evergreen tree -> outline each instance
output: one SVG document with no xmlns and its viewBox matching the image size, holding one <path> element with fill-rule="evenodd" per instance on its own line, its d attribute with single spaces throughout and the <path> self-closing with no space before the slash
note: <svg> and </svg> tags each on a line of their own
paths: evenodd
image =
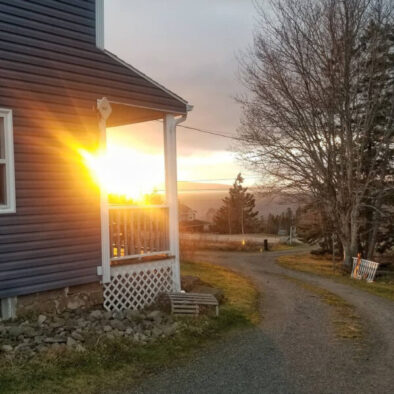
<svg viewBox="0 0 394 394">
<path fill-rule="evenodd" d="M 214 217 L 214 224 L 215 230 L 221 233 L 236 234 L 244 234 L 250 232 L 254 232 L 258 230 L 258 221 L 257 217 L 258 213 L 255 209 L 255 199 L 253 195 L 247 191 L 248 188 L 241 186 L 244 180 L 241 175 L 241 173 L 239 173 L 236 178 L 232 188 L 229 189 L 229 195 L 222 200 L 223 204 L 219 209 Z"/>
</svg>

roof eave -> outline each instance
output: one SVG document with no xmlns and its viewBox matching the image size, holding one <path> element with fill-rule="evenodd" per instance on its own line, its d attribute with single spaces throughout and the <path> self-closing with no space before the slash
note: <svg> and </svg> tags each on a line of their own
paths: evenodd
<svg viewBox="0 0 394 394">
<path fill-rule="evenodd" d="M 147 81 L 172 97 L 181 103 L 186 106 L 186 112 L 193 110 L 193 106 L 189 104 L 186 100 L 179 96 L 162 85 L 149 77 L 145 74 L 131 65 L 120 58 L 116 55 L 106 49 L 97 48 L 100 50 L 105 53 L 105 54 L 132 71 Z"/>
</svg>

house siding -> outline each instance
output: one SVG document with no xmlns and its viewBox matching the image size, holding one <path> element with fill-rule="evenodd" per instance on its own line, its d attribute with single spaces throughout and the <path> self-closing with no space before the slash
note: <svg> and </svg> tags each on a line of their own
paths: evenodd
<svg viewBox="0 0 394 394">
<path fill-rule="evenodd" d="M 101 240 L 99 190 L 93 185 L 88 173 L 75 150 L 73 145 L 94 146 L 98 143 L 97 115 L 94 110 L 97 99 L 105 96 L 111 101 L 177 113 L 186 113 L 186 104 L 95 47 L 95 0 L 0 0 L 0 108 L 13 109 L 16 195 L 16 214 L 0 214 L 0 298 L 99 281 L 95 268 L 101 264 Z"/>
</svg>

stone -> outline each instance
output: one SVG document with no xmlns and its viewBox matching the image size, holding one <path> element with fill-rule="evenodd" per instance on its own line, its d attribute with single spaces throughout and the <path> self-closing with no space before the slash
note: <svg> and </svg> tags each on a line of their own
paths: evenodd
<svg viewBox="0 0 394 394">
<path fill-rule="evenodd" d="M 84 341 L 84 337 L 78 332 L 77 331 L 73 331 L 71 334 L 71 337 L 76 340 L 80 341 Z"/>
<path fill-rule="evenodd" d="M 156 321 L 160 321 L 162 317 L 162 312 L 157 310 L 156 310 L 149 312 L 147 315 L 147 319 Z"/>
<path fill-rule="evenodd" d="M 44 315 L 39 315 L 37 321 L 38 325 L 41 326 L 47 319 L 48 318 Z"/>
<path fill-rule="evenodd" d="M 63 337 L 48 337 L 44 339 L 44 343 L 50 343 L 54 344 L 55 343 L 65 343 L 66 341 L 67 340 Z"/>
<path fill-rule="evenodd" d="M 112 317 L 112 312 L 110 311 L 106 311 L 104 312 L 103 313 L 103 319 L 108 320 Z"/>
<path fill-rule="evenodd" d="M 142 334 L 137 333 L 135 335 L 134 333 L 133 339 L 134 341 L 139 342 L 140 340 L 140 335 Z"/>
<path fill-rule="evenodd" d="M 117 311 L 106 311 L 98 309 L 83 310 L 66 311 L 56 314 L 41 314 L 33 321 L 26 319 L 18 321 L 0 322 L 0 358 L 9 359 L 19 358 L 25 360 L 32 358 L 39 353 L 49 351 L 56 355 L 68 349 L 80 349 L 77 351 L 86 351 L 85 339 L 89 335 L 94 343 L 103 334 L 106 339 L 111 340 L 121 337 L 127 337 L 142 345 L 152 342 L 166 335 L 172 335 L 177 330 L 171 317 L 159 310 L 147 312 L 135 310 Z"/>
<path fill-rule="evenodd" d="M 88 322 L 84 319 L 83 318 L 79 318 L 76 322 L 76 324 L 78 327 L 82 327 L 83 328 L 87 326 L 88 324 L 89 326 L 89 322 Z"/>
<path fill-rule="evenodd" d="M 44 336 L 39 335 L 34 337 L 34 342 L 37 344 L 39 344 L 43 342 L 44 338 Z"/>
<path fill-rule="evenodd" d="M 41 345 L 37 347 L 38 352 L 42 353 L 47 351 L 48 349 L 48 347 L 44 345 Z"/>
<path fill-rule="evenodd" d="M 69 347 L 73 347 L 76 346 L 78 342 L 74 339 L 72 337 L 68 337 L 67 340 L 66 344 L 68 348 Z"/>
<path fill-rule="evenodd" d="M 53 320 L 54 322 L 64 325 L 65 321 L 65 319 L 58 316 L 55 316 Z"/>
<path fill-rule="evenodd" d="M 8 335 L 11 337 L 16 338 L 20 336 L 23 332 L 23 327 L 15 326 L 9 326 L 7 330 Z"/>
<path fill-rule="evenodd" d="M 124 336 L 124 332 L 122 331 L 117 330 L 113 330 L 112 333 L 114 337 L 120 337 Z"/>
<path fill-rule="evenodd" d="M 110 324 L 113 329 L 116 329 L 120 331 L 124 331 L 126 328 L 124 323 L 118 320 L 114 320 L 110 321 Z"/>
<path fill-rule="evenodd" d="M 89 318 L 93 320 L 98 320 L 102 319 L 103 315 L 102 317 L 102 312 L 99 310 L 95 310 L 93 311 L 89 314 Z"/>
<path fill-rule="evenodd" d="M 50 327 L 55 329 L 58 328 L 62 327 L 64 324 L 65 323 L 57 322 L 52 322 L 54 323 L 50 323 Z"/>
<path fill-rule="evenodd" d="M 115 319 L 119 320 L 123 320 L 125 317 L 123 312 L 121 311 L 113 311 L 112 313 L 112 317 Z"/>
<path fill-rule="evenodd" d="M 85 302 L 81 299 L 76 297 L 76 298 L 69 300 L 66 305 L 67 309 L 68 309 L 72 311 L 77 310 L 82 307 L 85 306 Z"/>
<path fill-rule="evenodd" d="M 178 325 L 176 324 L 178 323 L 172 323 L 174 324 L 167 325 L 162 327 L 163 334 L 166 336 L 171 336 L 175 334 L 177 330 Z"/>
<path fill-rule="evenodd" d="M 130 321 L 136 320 L 137 321 L 142 320 L 144 316 L 140 311 L 136 310 L 126 310 L 125 313 L 125 317 Z"/>
<path fill-rule="evenodd" d="M 25 351 L 29 349 L 29 344 L 27 343 L 22 343 L 18 345 L 17 345 L 14 350 L 17 351 Z"/>
<path fill-rule="evenodd" d="M 81 352 L 85 352 L 86 350 L 86 349 L 83 345 L 79 344 L 77 344 L 75 348 L 76 351 Z"/>
<path fill-rule="evenodd" d="M 163 330 L 157 327 L 154 327 L 151 332 L 152 336 L 156 338 L 163 334 Z"/>
<path fill-rule="evenodd" d="M 10 345 L 2 345 L 1 348 L 2 352 L 8 353 L 13 351 L 13 347 Z"/>
<path fill-rule="evenodd" d="M 29 326 L 25 326 L 24 328 L 23 326 L 23 335 L 26 337 L 30 338 L 34 337 L 39 333 L 36 330 Z"/>
</svg>

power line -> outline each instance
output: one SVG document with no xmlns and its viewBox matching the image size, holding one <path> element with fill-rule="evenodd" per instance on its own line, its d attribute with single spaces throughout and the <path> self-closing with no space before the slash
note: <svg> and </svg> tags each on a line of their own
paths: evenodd
<svg viewBox="0 0 394 394">
<path fill-rule="evenodd" d="M 200 128 L 189 126 L 181 125 L 176 126 L 178 127 L 182 127 L 182 128 L 207 134 L 218 136 L 225 138 L 226 138 L 239 141 L 247 141 L 247 140 L 242 138 L 227 134 L 222 132 L 209 130 L 205 130 Z"/>
<path fill-rule="evenodd" d="M 230 181 L 235 181 L 235 178 L 219 178 L 217 179 L 208 179 L 190 180 L 178 180 L 178 182 L 190 183 L 207 182 L 211 182 Z M 245 179 L 257 179 L 262 177 L 259 175 L 251 175 L 249 176 L 241 176 Z"/>
<path fill-rule="evenodd" d="M 193 131 L 217 136 L 234 140 L 238 141 L 251 142 L 247 139 L 239 137 L 235 137 L 235 136 L 231 134 L 227 134 L 226 132 L 212 130 L 208 130 L 195 127 L 191 126 L 179 125 L 176 126 L 179 127 Z M 157 120 L 158 122 L 162 122 L 161 120 Z"/>
</svg>

